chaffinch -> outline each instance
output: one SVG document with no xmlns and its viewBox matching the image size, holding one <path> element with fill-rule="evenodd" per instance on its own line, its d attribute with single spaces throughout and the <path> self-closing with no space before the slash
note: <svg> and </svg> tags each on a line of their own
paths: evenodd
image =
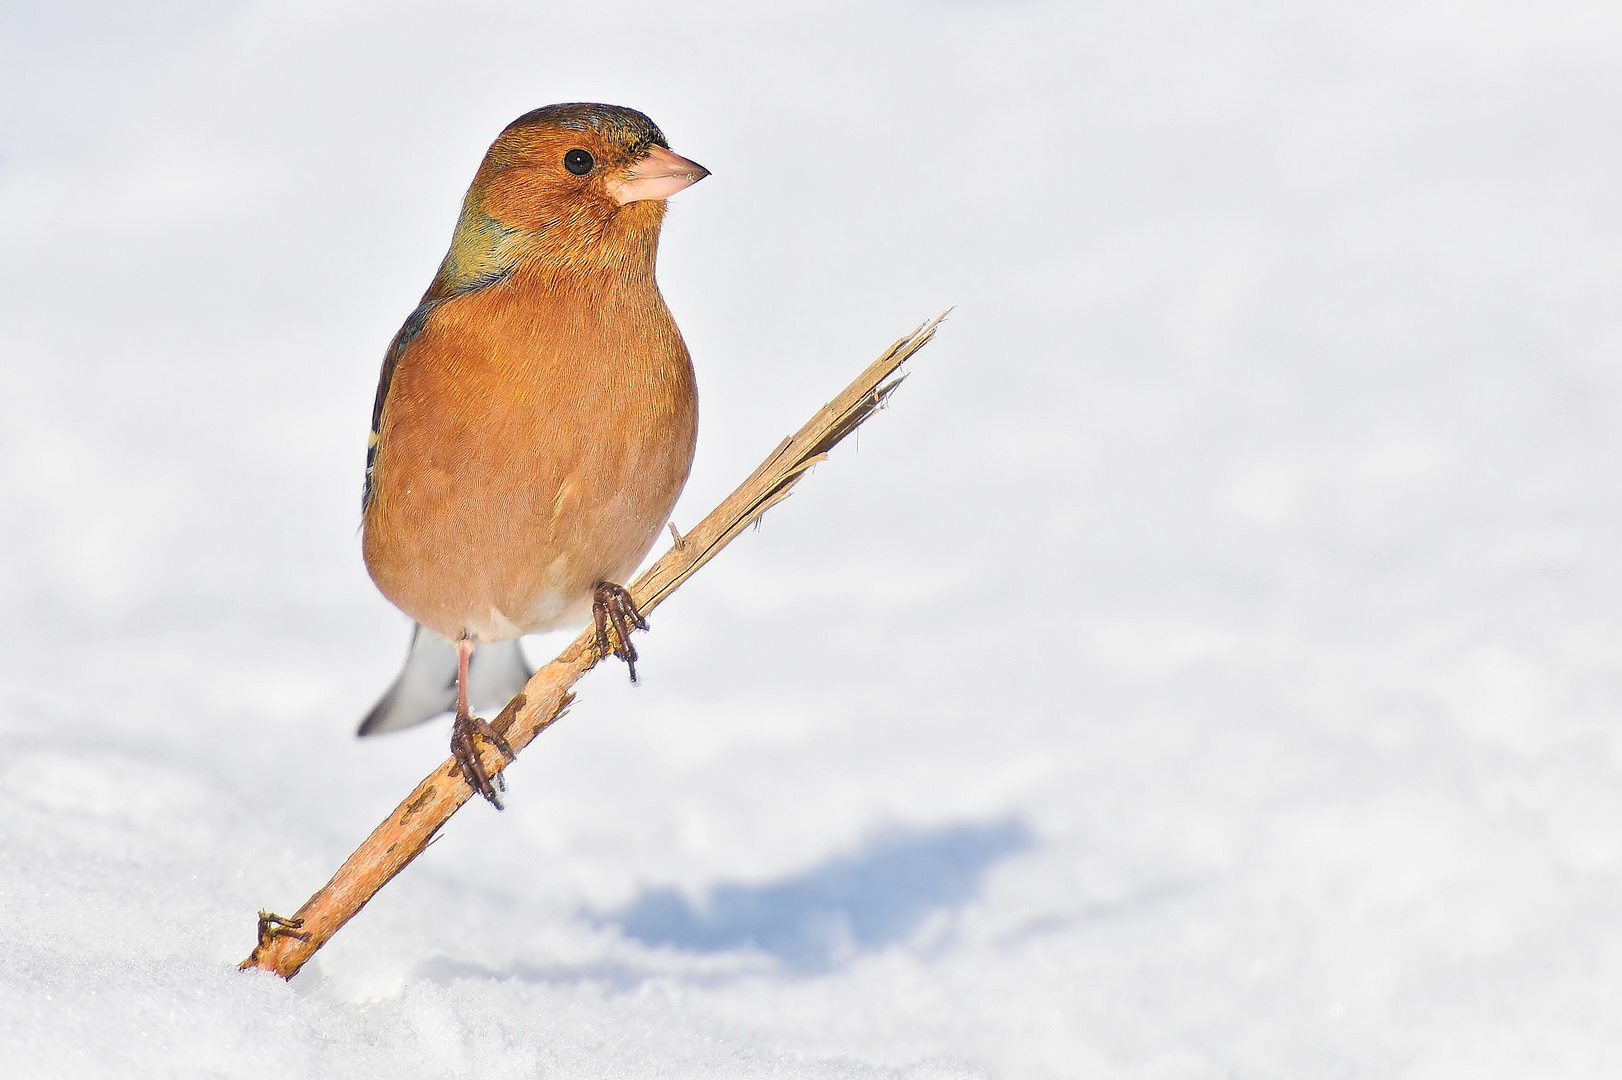
<svg viewBox="0 0 1622 1080">
<path fill-rule="evenodd" d="M 466 196 L 449 250 L 429 288 L 387 349 L 376 396 L 364 486 L 363 551 L 369 572 L 383 595 L 418 622 L 404 671 L 361 725 L 360 735 L 399 729 L 455 706 L 452 749 L 469 783 L 499 807 L 500 776 L 485 773 L 474 741 L 482 736 L 511 756 L 504 739 L 470 710 L 469 701 L 506 702 L 531 674 L 518 648 L 518 636 L 596 617 L 599 644 L 636 667 L 628 632 L 646 626 L 621 584 L 651 549 L 688 477 L 696 441 L 697 392 L 689 353 L 655 283 L 655 260 L 666 198 L 709 175 L 706 169 L 673 153 L 659 127 L 637 110 L 600 104 L 559 104 L 531 111 L 510 124 L 492 144 Z"/>
</svg>

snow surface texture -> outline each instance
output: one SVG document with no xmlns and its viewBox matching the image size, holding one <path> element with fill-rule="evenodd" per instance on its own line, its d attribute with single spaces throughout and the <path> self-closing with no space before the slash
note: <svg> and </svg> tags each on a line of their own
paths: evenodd
<svg viewBox="0 0 1622 1080">
<path fill-rule="evenodd" d="M 1612 3 L 958 3 L 769 5 L 220 4 L 9 4 L 0 21 L 0 902 L 0 1049 L 14 1077 L 1565 1077 L 1622 1075 L 1622 370 L 1622 10 Z M 687 526 L 889 341 L 951 303 L 958 307 L 888 411 L 652 618 L 639 690 L 612 664 L 584 681 L 577 707 L 512 769 L 509 812 L 473 805 L 292 983 L 238 971 L 259 906 L 291 912 L 445 751 L 445 724 L 360 744 L 351 730 L 404 657 L 408 626 L 366 580 L 355 531 L 366 425 L 381 350 L 434 271 L 480 153 L 508 119 L 560 99 L 634 104 L 715 175 L 673 202 L 659 276 L 696 357 L 705 401 L 701 451 L 677 523 Z"/>
</svg>

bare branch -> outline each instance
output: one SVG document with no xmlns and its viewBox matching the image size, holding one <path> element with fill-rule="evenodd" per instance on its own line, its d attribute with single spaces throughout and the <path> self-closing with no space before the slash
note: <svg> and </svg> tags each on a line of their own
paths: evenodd
<svg viewBox="0 0 1622 1080">
<path fill-rule="evenodd" d="M 931 340 L 944 314 L 898 341 L 792 436 L 777 447 L 752 475 L 628 587 L 641 612 L 650 612 L 748 526 L 789 494 L 805 472 L 881 407 L 902 380 L 892 377 L 905 361 Z M 257 945 L 240 968 L 259 968 L 289 979 L 385 885 L 430 844 L 441 827 L 473 794 L 454 758 L 449 758 L 420 784 L 343 864 L 331 880 L 289 918 L 260 912 Z M 573 699 L 570 687 L 598 662 L 594 628 L 588 627 L 551 662 L 537 672 L 492 723 L 517 753 L 562 716 Z M 486 748 L 485 766 L 493 775 L 507 764 L 493 748 Z"/>
</svg>

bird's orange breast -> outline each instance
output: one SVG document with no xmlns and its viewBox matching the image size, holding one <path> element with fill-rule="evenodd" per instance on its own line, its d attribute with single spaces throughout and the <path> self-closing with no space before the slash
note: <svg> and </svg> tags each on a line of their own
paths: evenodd
<svg viewBox="0 0 1622 1080">
<path fill-rule="evenodd" d="M 624 581 L 652 546 L 688 476 L 696 440 L 697 395 L 689 354 L 651 279 L 629 282 L 608 277 L 573 282 L 565 289 L 519 277 L 438 303 L 398 357 L 383 406 L 362 541 L 367 567 L 382 593 L 420 623 L 452 639 L 502 640 L 583 617 L 597 582 Z"/>
</svg>

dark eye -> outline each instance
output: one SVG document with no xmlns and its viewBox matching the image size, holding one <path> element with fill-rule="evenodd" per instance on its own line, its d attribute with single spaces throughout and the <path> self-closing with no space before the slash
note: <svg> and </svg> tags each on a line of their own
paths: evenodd
<svg viewBox="0 0 1622 1080">
<path fill-rule="evenodd" d="M 574 148 L 566 152 L 563 161 L 565 169 L 570 173 L 577 176 L 583 176 L 590 172 L 594 166 L 594 159 L 588 151 L 580 148 Z"/>
</svg>

